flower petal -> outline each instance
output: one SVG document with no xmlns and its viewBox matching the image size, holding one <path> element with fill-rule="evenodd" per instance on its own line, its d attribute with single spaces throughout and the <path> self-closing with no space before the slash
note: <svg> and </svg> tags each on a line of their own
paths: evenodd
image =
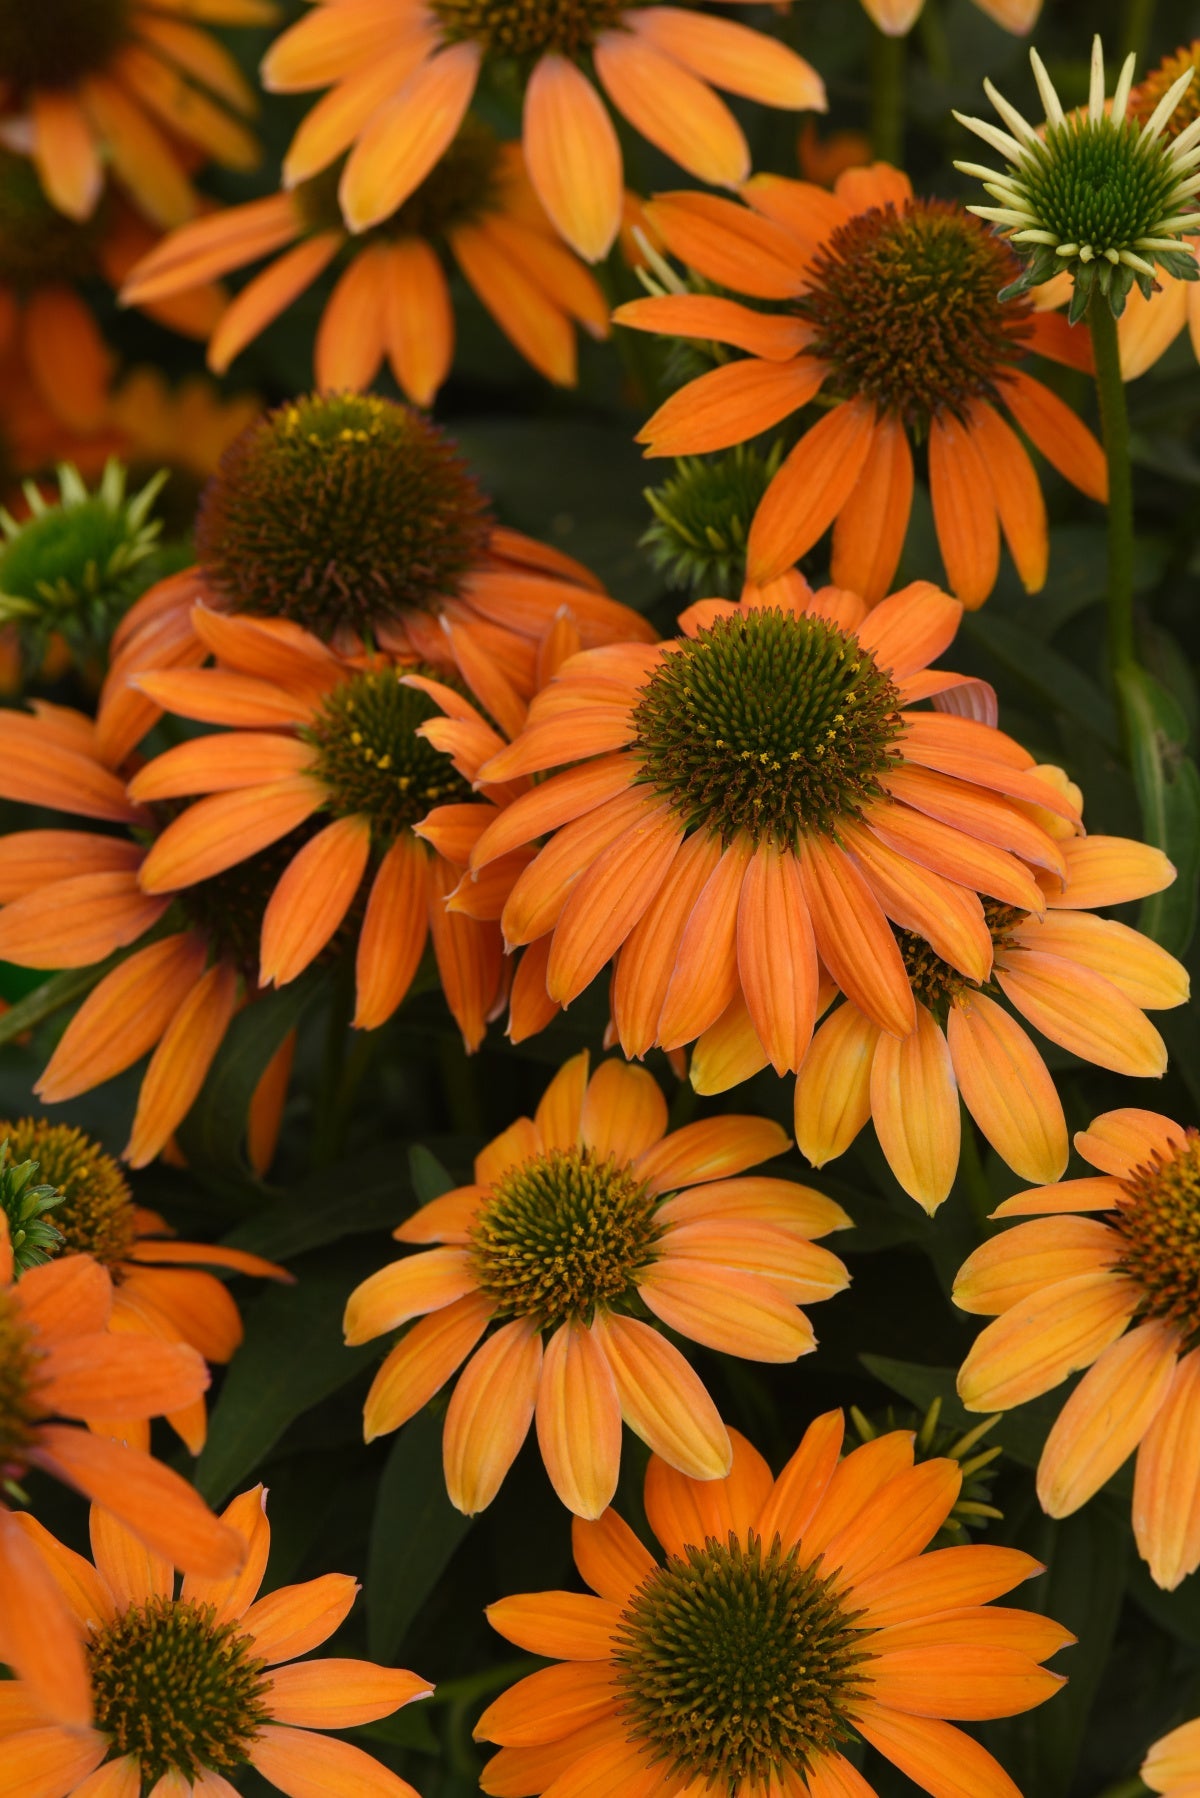
<svg viewBox="0 0 1200 1798">
<path fill-rule="evenodd" d="M 612 1370 L 597 1335 L 578 1319 L 570 1319 L 553 1334 L 545 1347 L 535 1413 L 539 1446 L 554 1490 L 573 1514 L 592 1519 L 599 1517 L 611 1502 L 616 1490 L 621 1450 L 621 1409 Z"/>
<path fill-rule="evenodd" d="M 1170 1389 L 1145 1434 L 1138 1450 L 1133 1499 L 1133 1524 L 1138 1547 L 1158 1587 L 1173 1591 L 1200 1563 L 1200 1348 L 1178 1360 Z"/>
<path fill-rule="evenodd" d="M 447 1491 L 454 1506 L 468 1516 L 483 1510 L 493 1499 L 527 1435 L 534 1413 L 542 1366 L 541 1332 L 528 1319 L 516 1319 L 505 1325 L 478 1350 L 460 1376 L 447 1411 L 444 1435 L 444 1462 Z"/>
<path fill-rule="evenodd" d="M 669 1464 L 696 1478 L 716 1478 L 728 1472 L 731 1454 L 727 1432 L 708 1393 L 684 1357 L 653 1328 L 633 1318 L 598 1311 L 593 1328 L 613 1371 L 625 1423 Z"/>
<path fill-rule="evenodd" d="M 1039 1500 L 1047 1514 L 1058 1519 L 1074 1512 L 1107 1482 L 1139 1444 L 1169 1392 L 1181 1342 L 1179 1330 L 1160 1319 L 1142 1324 L 1103 1352 L 1071 1394 L 1047 1438 L 1038 1467 L 1037 1486 Z"/>
<path fill-rule="evenodd" d="M 1140 1288 L 1132 1281 L 1111 1271 L 1081 1275 L 1038 1290 L 1003 1314 L 980 1332 L 958 1375 L 958 1394 L 969 1411 L 1006 1410 L 1052 1389 L 1070 1373 L 1089 1366 L 1121 1335 L 1140 1301 Z"/>
</svg>

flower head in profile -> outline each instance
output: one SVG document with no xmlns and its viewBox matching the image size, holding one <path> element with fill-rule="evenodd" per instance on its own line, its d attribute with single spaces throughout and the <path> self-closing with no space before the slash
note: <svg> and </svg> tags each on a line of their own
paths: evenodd
<svg viewBox="0 0 1200 1798">
<path fill-rule="evenodd" d="M 916 1002 L 893 924 L 915 933 L 970 979 L 988 979 L 995 953 L 979 893 L 1005 877 L 1037 908 L 1041 896 L 1024 857 L 1055 869 L 1062 858 L 1054 840 L 1020 808 L 1036 804 L 1075 828 L 1076 802 L 1034 770 L 1033 759 L 994 727 L 994 695 L 981 683 L 928 665 L 954 637 L 962 607 L 929 583 L 915 583 L 868 612 L 858 596 L 835 587 L 813 594 L 798 577 L 734 602 L 700 601 L 681 617 L 682 635 L 662 644 L 614 646 L 571 657 L 531 703 L 526 729 L 482 766 L 481 779 L 495 781 L 561 769 L 509 803 L 473 845 L 469 867 L 482 878 L 492 862 L 543 840 L 504 902 L 500 923 L 509 946 L 544 943 L 547 996 L 567 1005 L 617 956 L 610 1000 L 616 1033 L 626 1055 L 640 1057 L 655 1043 L 671 1051 L 694 1041 L 732 1007 L 745 1006 L 763 1052 L 780 1073 L 799 1069 L 833 982 L 883 1033 L 906 1038 L 917 1025 Z M 962 712 L 915 709 L 928 696 Z"/>
<path fill-rule="evenodd" d="M 52 1226 L 53 1239 L 37 1249 L 39 1265 L 67 1255 L 88 1254 L 107 1270 L 114 1286 L 108 1328 L 128 1336 L 187 1343 L 208 1362 L 228 1363 L 243 1339 L 242 1321 L 227 1286 L 204 1268 L 214 1267 L 288 1282 L 292 1277 L 278 1265 L 240 1249 L 175 1240 L 175 1232 L 158 1214 L 136 1204 L 121 1166 L 81 1130 L 41 1118 L 27 1117 L 16 1121 L 0 1121 L 0 1137 L 7 1140 L 9 1157 L 36 1167 L 40 1188 L 23 1187 L 21 1202 L 35 1189 L 50 1196 L 50 1208 L 41 1215 Z M 204 1445 L 207 1421 L 204 1399 L 200 1397 L 166 1417 L 194 1454 Z M 113 1418 L 112 1431 L 119 1439 L 149 1448 L 148 1420 Z M 23 1255 L 9 1208 L 10 1232 L 20 1271 Z"/>
<path fill-rule="evenodd" d="M 1072 276 L 1074 288 L 1067 318 L 1073 323 L 1083 316 L 1094 295 L 1118 317 L 1135 282 L 1146 299 L 1155 291 L 1158 270 L 1188 282 L 1200 278 L 1200 267 L 1182 237 L 1196 226 L 1195 196 L 1200 192 L 1200 119 L 1173 136 L 1166 127 L 1196 74 L 1189 62 L 1144 120 L 1128 114 L 1136 57 L 1131 53 L 1125 61 L 1111 103 L 1106 103 L 1102 45 L 1098 36 L 1093 39 L 1089 100 L 1086 110 L 1067 115 L 1039 55 L 1032 49 L 1029 55 L 1046 115 L 1045 127 L 1037 130 L 986 80 L 984 89 L 1007 129 L 956 112 L 955 117 L 1005 159 L 1004 171 L 960 161 L 956 167 L 981 179 L 997 205 L 970 207 L 971 212 L 996 224 L 1026 260 L 1022 273 L 1004 292 L 1017 295 L 1065 270 Z"/>
<path fill-rule="evenodd" d="M 188 173 L 197 151 L 232 169 L 253 168 L 260 157 L 257 141 L 245 122 L 256 111 L 256 97 L 230 52 L 200 26 L 144 0 L 64 0 L 49 8 L 6 0 L 0 12 L 0 66 L 6 80 L 0 110 L 9 133 L 29 138 L 33 161 L 48 199 L 70 218 L 88 219 L 101 199 L 106 165 L 148 218 L 165 228 L 189 216 L 197 204 Z M 191 14 L 211 24 L 245 25 L 269 22 L 277 15 L 271 0 L 208 0 Z"/>
<path fill-rule="evenodd" d="M 533 186 L 554 227 L 582 255 L 592 261 L 607 254 L 620 227 L 623 198 L 622 156 L 612 118 L 591 77 L 636 131 L 702 181 L 731 187 L 749 175 L 749 150 L 742 130 L 714 86 L 775 107 L 824 110 L 824 86 L 811 66 L 777 39 L 710 14 L 703 5 L 644 6 L 629 0 L 563 0 L 512 7 L 507 0 L 403 0 L 383 11 L 363 0 L 324 0 L 278 38 L 263 63 L 263 82 L 272 91 L 328 90 L 300 125 L 284 163 L 285 180 L 291 186 L 328 167 L 349 150 L 339 184 L 340 207 L 351 230 L 359 233 L 386 219 L 415 192 L 454 141 L 484 70 L 497 70 L 523 93 L 523 152 Z"/>
<path fill-rule="evenodd" d="M 129 275 L 122 292 L 126 304 L 155 304 L 191 291 L 198 283 L 269 258 L 210 331 L 209 368 L 223 374 L 237 354 L 331 267 L 338 278 L 324 309 L 314 345 L 315 379 L 320 391 L 359 390 L 371 386 L 385 361 L 408 400 L 429 407 L 451 368 L 456 333 L 446 263 L 458 270 L 516 348 L 540 373 L 563 387 L 575 384 L 577 323 L 597 338 L 608 333 L 608 305 L 596 281 L 559 240 L 529 185 L 518 143 L 502 143 L 487 126 L 469 117 L 441 159 L 409 197 L 368 232 L 350 237 L 336 202 L 337 171 L 327 171 L 278 196 L 235 206 L 184 225 L 155 247 Z"/>
<path fill-rule="evenodd" d="M 98 743 L 112 765 L 124 760 L 161 714 L 136 680 L 156 670 L 199 666 L 210 650 L 195 628 L 197 601 L 211 612 L 248 614 L 285 629 L 299 626 L 352 657 L 370 649 L 406 662 L 456 668 L 441 621 L 451 621 L 526 697 L 536 689 L 538 645 L 564 606 L 570 610 L 586 646 L 654 635 L 638 613 L 610 598 L 589 571 L 556 550 L 493 523 L 487 497 L 449 437 L 408 407 L 373 396 L 343 393 L 300 398 L 260 417 L 230 445 L 203 499 L 197 523 L 198 567 L 153 587 L 128 613 L 118 633 L 97 719 Z"/>
<path fill-rule="evenodd" d="M 902 554 L 914 493 L 914 448 L 926 448 L 935 526 L 949 585 L 967 607 L 983 604 L 998 578 L 1001 533 L 1026 589 L 1040 589 L 1049 554 L 1045 505 L 1030 455 L 1009 418 L 1059 472 L 1093 499 L 1107 495 L 1103 452 L 1086 426 L 1026 367 L 1031 354 L 1086 365 L 1090 346 L 1053 311 L 1037 311 L 1024 293 L 1001 303 L 997 293 L 1020 274 L 1013 249 L 952 202 L 917 198 L 906 175 L 883 163 L 839 175 L 833 192 L 778 175 L 757 175 L 741 189 L 744 203 L 694 192 L 658 196 L 646 211 L 669 251 L 706 283 L 724 292 L 661 292 L 618 308 L 617 322 L 663 335 L 712 341 L 740 353 L 680 387 L 638 433 L 650 456 L 692 455 L 725 449 L 790 421 L 819 396 L 825 407 L 777 469 L 754 516 L 747 543 L 747 576 L 758 584 L 780 576 L 833 526 L 832 579 L 874 604 L 887 593 Z"/>
<path fill-rule="evenodd" d="M 847 1756 L 855 1743 L 867 1743 L 926 1793 L 1016 1794 L 992 1754 L 946 1719 L 979 1720 L 1017 1715 L 1051 1698 L 1064 1679 L 1041 1664 L 1074 1639 L 1058 1623 L 1036 1613 L 988 1604 L 1042 1569 L 1015 1548 L 971 1545 L 926 1551 L 955 1502 L 963 1476 L 952 1458 L 914 1463 L 912 1432 L 891 1431 L 839 1458 L 844 1419 L 834 1411 L 815 1419 L 777 1480 L 758 1451 L 734 1432 L 732 1468 L 725 1479 L 697 1482 L 654 1454 L 645 1479 L 645 1513 L 663 1552 L 656 1558 L 615 1512 L 574 1524 L 575 1565 L 590 1592 L 542 1592 L 505 1598 L 488 1608 L 489 1621 L 507 1640 L 554 1663 L 516 1683 L 485 1710 L 475 1734 L 502 1745 L 480 1778 L 492 1798 L 551 1792 L 620 1792 L 623 1798 L 766 1798 L 876 1798 Z"/>
<path fill-rule="evenodd" d="M 236 1535 L 212 1515 L 191 1485 L 140 1449 L 112 1439 L 103 1421 L 112 1418 L 150 1419 L 197 1403 L 209 1381 L 201 1355 L 182 1342 L 110 1333 L 114 1291 L 108 1272 L 88 1255 L 72 1255 L 17 1273 L 6 1212 L 0 1212 L 0 1494 L 22 1498 L 19 1482 L 32 1470 L 57 1479 L 94 1500 L 135 1532 L 144 1553 L 172 1554 L 194 1574 L 216 1579 L 235 1575 L 244 1552 Z M 20 1520 L 0 1497 L 0 1644 L 10 1665 L 25 1679 L 51 1718 L 76 1726 L 89 1721 L 90 1707 L 82 1655 L 73 1641 L 62 1600 L 43 1564 L 31 1553 Z"/>
<path fill-rule="evenodd" d="M 1183 1005 L 1190 994 L 1187 970 L 1163 948 L 1127 925 L 1093 915 L 1096 908 L 1141 898 L 1170 884 L 1175 870 L 1158 849 L 1130 840 L 1091 834 L 1058 842 L 1062 865 L 1021 872 L 1004 895 L 984 898 L 984 915 L 994 948 L 991 975 L 983 983 L 966 976 L 912 932 L 897 931 L 917 1010 L 918 1027 L 907 1039 L 890 1038 L 848 1000 L 821 1024 L 796 1082 L 795 1121 L 797 1145 L 817 1167 L 843 1153 L 869 1118 L 899 1184 L 931 1213 L 948 1195 L 959 1167 L 960 1099 L 996 1152 L 1024 1179 L 1048 1183 L 1061 1177 L 1068 1159 L 1067 1121 L 1050 1072 L 1025 1025 L 1081 1059 L 1126 1076 L 1154 1079 L 1166 1071 L 1167 1048 L 1144 1012 Z M 730 1057 L 722 1042 L 702 1042 L 693 1061 L 693 1083 L 706 1092 L 705 1063 L 713 1055 L 727 1080 L 755 1071 Z M 1004 885 L 1005 874 L 980 865 L 980 886 Z"/>
<path fill-rule="evenodd" d="M 560 1068 L 532 1118 L 520 1117 L 475 1158 L 475 1181 L 433 1200 L 394 1232 L 402 1242 L 443 1244 L 383 1268 L 354 1291 L 345 1312 L 347 1341 L 359 1344 L 421 1318 L 391 1349 L 368 1394 L 365 1416 L 367 1439 L 398 1427 L 424 1405 L 466 1361 L 447 1410 L 443 1457 L 450 1500 L 469 1515 L 490 1504 L 535 1419 L 540 1452 L 558 1495 L 576 1515 L 597 1518 L 613 1498 L 619 1471 L 622 1419 L 670 1465 L 704 1481 L 729 1472 L 730 1439 L 710 1397 L 683 1355 L 654 1326 L 747 1360 L 788 1363 L 816 1347 L 811 1325 L 798 1306 L 832 1296 L 849 1282 L 843 1263 L 811 1240 L 851 1222 L 833 1201 L 792 1182 L 746 1172 L 788 1146 L 780 1127 L 762 1118 L 722 1115 L 667 1133 L 667 1103 L 650 1073 L 610 1059 L 589 1076 L 586 1051 Z"/>
<path fill-rule="evenodd" d="M 1163 1794 L 1165 1798 L 1190 1798 L 1200 1784 L 1200 1717 L 1182 1725 L 1154 1743 L 1148 1751 L 1140 1771 L 1141 1779 L 1153 1792 Z"/>
<path fill-rule="evenodd" d="M 1189 332 L 1193 349 L 1200 360 L 1200 281 L 1179 278 L 1159 268 L 1156 290 L 1147 299 L 1136 286 L 1131 289 L 1118 328 L 1122 371 L 1126 380 L 1135 379 L 1156 363 L 1186 327 Z M 1162 128 L 1164 138 L 1174 142 L 1200 119 L 1200 36 L 1167 57 L 1134 88 L 1129 101 L 1130 116 L 1142 123 L 1147 123 L 1163 98 L 1189 69 L 1194 78 L 1185 89 Z M 1180 248 L 1195 256 L 1200 237 L 1200 213 L 1191 231 L 1180 240 Z"/>
<path fill-rule="evenodd" d="M 223 1513 L 224 1528 L 239 1544 L 244 1564 L 232 1578 L 186 1572 L 177 1591 L 174 1557 L 169 1550 L 151 1554 L 104 1509 L 91 1510 L 91 1560 L 66 1547 L 30 1518 L 15 1525 L 26 1553 L 37 1559 L 70 1615 L 74 1637 L 85 1659 L 88 1708 L 83 1727 L 64 1728 L 23 1679 L 4 1687 L 7 1702 L 0 1714 L 0 1751 L 10 1790 L 72 1797 L 234 1798 L 228 1775 L 249 1766 L 284 1794 L 369 1793 L 372 1798 L 416 1798 L 415 1790 L 359 1747 L 328 1733 L 376 1721 L 433 1691 L 414 1673 L 349 1658 L 301 1659 L 331 1636 L 349 1613 L 359 1587 L 349 1575 L 331 1574 L 259 1596 L 271 1542 L 263 1487 L 236 1496 Z"/>
<path fill-rule="evenodd" d="M 0 797 L 85 820 L 87 828 L 52 827 L 13 832 L 0 839 L 0 956 L 20 966 L 50 970 L 93 967 L 121 951 L 129 951 L 88 992 L 61 1037 L 34 1090 L 46 1102 L 60 1102 L 101 1085 L 149 1055 L 125 1156 L 138 1167 L 160 1153 L 193 1104 L 239 1004 L 254 996 L 262 913 L 283 864 L 277 849 L 241 868 L 236 878 L 199 883 L 177 901 L 144 893 L 137 872 L 175 810 L 152 811 L 129 801 L 123 778 L 100 759 L 94 723 L 78 711 L 35 700 L 30 711 L 0 711 Z M 279 1126 L 292 1049 L 286 1039 L 261 1078 L 250 1108 L 248 1144 L 252 1165 L 261 1173 L 270 1162 Z M 161 922 L 165 930 L 142 942 Z"/>
<path fill-rule="evenodd" d="M 958 1392 L 968 1410 L 1006 1410 L 1051 1390 L 1074 1372 L 1088 1369 L 1061 1410 L 1042 1451 L 1036 1484 L 1042 1508 L 1053 1517 L 1069 1516 L 1095 1494 L 1137 1450 L 1132 1522 L 1139 1550 L 1156 1584 L 1171 1591 L 1200 1564 L 1200 1134 L 1154 1112 L 1126 1108 L 1101 1115 L 1074 1139 L 1078 1151 L 1099 1174 L 1021 1192 L 1001 1204 L 995 1216 L 1032 1218 L 988 1240 L 961 1267 L 953 1293 L 961 1308 L 995 1318 L 980 1332 L 959 1373 Z"/>
</svg>

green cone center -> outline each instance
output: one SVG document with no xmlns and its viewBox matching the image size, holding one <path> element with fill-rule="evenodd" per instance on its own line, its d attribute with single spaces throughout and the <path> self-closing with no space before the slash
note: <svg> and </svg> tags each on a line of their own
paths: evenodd
<svg viewBox="0 0 1200 1798">
<path fill-rule="evenodd" d="M 1047 128 L 1043 145 L 1026 153 L 1017 168 L 1018 179 L 1039 227 L 1053 234 L 1058 244 L 1088 246 L 1096 257 L 1134 249 L 1141 238 L 1158 235 L 1158 226 L 1179 209 L 1167 201 L 1179 178 L 1172 163 L 1169 138 L 1162 137 L 1146 147 L 1140 143 L 1141 125 L 1131 118 L 1118 125 L 1108 117 L 1091 124 L 1086 117 L 1071 116 L 1058 126 Z"/>
<path fill-rule="evenodd" d="M 658 1232 L 653 1220 L 660 1201 L 627 1166 L 588 1148 L 550 1151 L 515 1166 L 494 1183 L 470 1230 L 470 1251 L 480 1288 L 495 1300 L 502 1315 L 534 1318 L 542 1328 L 552 1328 L 571 1317 L 590 1322 L 597 1308 L 621 1303 L 632 1295 L 635 1273 L 651 1259 Z"/>
<path fill-rule="evenodd" d="M 794 305 L 817 332 L 810 353 L 828 362 L 834 371 L 830 390 L 845 396 L 864 396 L 920 432 L 944 412 L 962 418 L 972 400 L 998 398 L 997 378 L 1024 356 L 1032 306 L 1026 297 L 1000 304 L 996 294 L 1020 274 L 1020 264 L 1009 247 L 959 206 L 943 201 L 911 200 L 898 210 L 893 204 L 858 214 L 834 231 L 808 270 L 809 290 Z"/>
<path fill-rule="evenodd" d="M 855 1674 L 863 1655 L 829 1580 L 797 1564 L 796 1552 L 782 1553 L 778 1541 L 767 1551 L 752 1533 L 745 1546 L 731 1533 L 725 1545 L 711 1538 L 701 1547 L 690 1546 L 651 1574 L 627 1604 L 617 1630 L 615 1658 L 621 1712 L 632 1734 L 664 1768 L 664 1775 L 706 1782 L 715 1798 L 729 1798 L 748 1789 L 765 1792 L 783 1768 L 802 1773 L 814 1758 L 835 1749 L 848 1733 L 848 1708 L 862 1688 Z"/>
<path fill-rule="evenodd" d="M 641 778 L 667 794 L 690 828 L 707 828 L 727 840 L 743 829 L 753 838 L 791 848 L 805 832 L 828 834 L 882 791 L 878 781 L 895 755 L 894 742 L 901 729 L 898 689 L 853 636 L 818 618 L 767 609 L 732 614 L 673 646 L 647 683 L 633 715 L 637 731 L 632 750 L 641 762 Z"/>
<path fill-rule="evenodd" d="M 113 1757 L 137 1754 L 145 1789 L 172 1770 L 193 1781 L 207 1770 L 223 1774 L 243 1764 L 260 1725 L 267 1721 L 265 1663 L 254 1656 L 252 1639 L 240 1633 L 237 1622 L 217 1624 L 214 1606 L 159 1596 L 128 1609 L 91 1637 L 88 1647 L 97 1729 L 111 1737 Z"/>
</svg>

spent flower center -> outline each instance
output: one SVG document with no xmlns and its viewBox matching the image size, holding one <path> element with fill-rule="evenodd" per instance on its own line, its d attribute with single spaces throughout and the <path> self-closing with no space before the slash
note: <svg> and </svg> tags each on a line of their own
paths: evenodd
<svg viewBox="0 0 1200 1798">
<path fill-rule="evenodd" d="M 432 8 L 450 41 L 474 40 L 491 56 L 533 59 L 551 50 L 572 58 L 588 51 L 600 33 L 614 26 L 637 0 L 431 0 Z"/>
<path fill-rule="evenodd" d="M 691 1545 L 649 1575 L 626 1606 L 617 1629 L 614 1657 L 623 1719 L 654 1760 L 667 1762 L 667 1776 L 705 1782 L 716 1798 L 752 1789 L 767 1792 L 785 1768 L 801 1773 L 818 1757 L 833 1750 L 848 1734 L 848 1708 L 860 1694 L 861 1632 L 854 1632 L 829 1580 L 798 1564 L 796 1548 L 784 1554 L 777 1539 L 767 1551 L 752 1531 L 744 1545 L 731 1531 L 727 1545 L 709 1537 L 702 1549 Z"/>
<path fill-rule="evenodd" d="M 1188 1130 L 1186 1144 L 1177 1151 L 1156 1154 L 1124 1178 L 1116 1210 L 1105 1219 L 1124 1239 L 1119 1269 L 1137 1281 L 1144 1293 L 1147 1313 L 1182 1327 L 1187 1348 L 1200 1345 L 1200 1132 Z"/>
<path fill-rule="evenodd" d="M 0 1121 L 0 1138 L 8 1137 L 10 1157 L 16 1162 L 31 1160 L 38 1164 L 38 1178 L 60 1194 L 50 1219 L 62 1240 L 55 1253 L 88 1254 L 112 1271 L 128 1256 L 136 1236 L 134 1205 L 129 1185 L 118 1163 L 80 1129 L 28 1116 L 16 1122 Z"/>
<path fill-rule="evenodd" d="M 52 5 L 40 5 L 28 0 L 0 0 L 0 70 L 19 87 L 68 87 L 87 74 L 99 71 L 130 37 L 130 0 L 58 0 Z"/>
<path fill-rule="evenodd" d="M 412 610 L 429 610 L 459 591 L 464 578 L 486 552 L 491 528 L 484 497 L 452 442 L 414 411 L 398 403 L 367 395 L 335 394 L 292 401 L 256 421 L 227 449 L 201 503 L 196 532 L 198 559 L 216 586 L 239 611 L 293 619 L 327 641 L 344 628 L 363 634 L 401 619 Z"/>
<path fill-rule="evenodd" d="M 32 1329 L 25 1320 L 13 1290 L 0 1289 L 0 1484 L 19 1473 L 25 1465 L 25 1453 L 32 1439 L 37 1410 L 34 1400 L 39 1354 Z"/>
<path fill-rule="evenodd" d="M 97 1729 L 111 1738 L 113 1756 L 138 1755 L 142 1777 L 148 1786 L 173 1770 L 191 1782 L 207 1771 L 224 1773 L 244 1763 L 259 1726 L 267 1720 L 265 1662 L 255 1656 L 252 1638 L 240 1633 L 237 1622 L 217 1623 L 215 1607 L 158 1595 L 123 1612 L 94 1635 L 87 1646 Z"/>
<path fill-rule="evenodd" d="M 323 701 L 314 719 L 301 733 L 319 752 L 312 772 L 330 791 L 330 809 L 338 816 L 361 815 L 369 820 L 376 848 L 386 851 L 402 831 L 417 823 L 436 805 L 470 800 L 473 792 L 445 755 L 417 733 L 420 725 L 442 715 L 429 696 L 402 683 L 398 669 L 387 668 L 357 675 L 334 689 Z"/>
<path fill-rule="evenodd" d="M 654 1221 L 660 1201 L 627 1165 L 583 1147 L 551 1151 L 518 1164 L 495 1181 L 471 1228 L 470 1251 L 480 1288 L 496 1301 L 501 1314 L 534 1318 L 547 1330 L 572 1317 L 590 1323 L 597 1307 L 614 1306 L 632 1295 L 635 1273 L 652 1259 L 659 1232 Z"/>
<path fill-rule="evenodd" d="M 729 615 L 674 645 L 647 683 L 633 715 L 637 733 L 633 745 L 643 780 L 667 794 L 690 828 L 708 828 L 727 841 L 743 829 L 756 841 L 772 840 L 781 848 L 793 847 L 805 832 L 828 834 L 880 792 L 879 778 L 895 755 L 894 741 L 901 729 L 898 689 L 854 636 L 818 618 L 767 609 Z"/>
<path fill-rule="evenodd" d="M 1025 298 L 1000 304 L 996 294 L 1021 272 L 1015 253 L 961 208 L 944 201 L 911 200 L 899 210 L 892 204 L 856 215 L 833 233 L 809 269 L 809 289 L 794 305 L 818 333 L 809 350 L 833 367 L 835 389 L 844 395 L 866 396 L 919 432 L 946 411 L 962 419 L 971 400 L 998 398 L 997 378 L 1023 358 L 1031 331 L 1031 303 Z"/>
</svg>

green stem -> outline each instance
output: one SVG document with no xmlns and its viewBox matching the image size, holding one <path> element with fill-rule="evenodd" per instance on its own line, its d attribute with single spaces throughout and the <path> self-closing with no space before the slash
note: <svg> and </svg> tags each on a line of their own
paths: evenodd
<svg viewBox="0 0 1200 1798">
<path fill-rule="evenodd" d="M 870 132 L 873 151 L 876 158 L 899 166 L 903 156 L 904 117 L 904 92 L 906 41 L 903 37 L 892 37 L 876 29 L 873 38 L 871 66 L 871 119 Z"/>
<path fill-rule="evenodd" d="M 1126 0 L 1122 34 L 1121 61 L 1132 52 L 1140 63 L 1145 55 L 1152 30 L 1156 4 L 1156 0 Z"/>
<path fill-rule="evenodd" d="M 972 1212 L 981 1240 L 991 1233 L 993 1227 L 989 1215 L 995 1207 L 995 1199 L 982 1162 L 973 1122 L 963 1110 L 959 1171 L 966 1189 Z"/>
<path fill-rule="evenodd" d="M 940 81 L 948 81 L 954 72 L 945 25 L 937 0 L 926 0 L 918 19 L 918 28 L 925 57 L 931 71 Z"/>
<path fill-rule="evenodd" d="M 1143 1798 L 1143 1794 L 1148 1796 L 1148 1790 L 1138 1775 L 1118 1782 L 1106 1787 L 1097 1798 Z"/>
<path fill-rule="evenodd" d="M 1108 615 L 1110 671 L 1115 678 L 1136 665 L 1133 605 L 1134 524 L 1129 424 L 1124 382 L 1121 373 L 1117 326 L 1106 299 L 1096 291 L 1087 310 L 1096 369 L 1096 380 L 1109 481 L 1108 514 Z"/>
</svg>

